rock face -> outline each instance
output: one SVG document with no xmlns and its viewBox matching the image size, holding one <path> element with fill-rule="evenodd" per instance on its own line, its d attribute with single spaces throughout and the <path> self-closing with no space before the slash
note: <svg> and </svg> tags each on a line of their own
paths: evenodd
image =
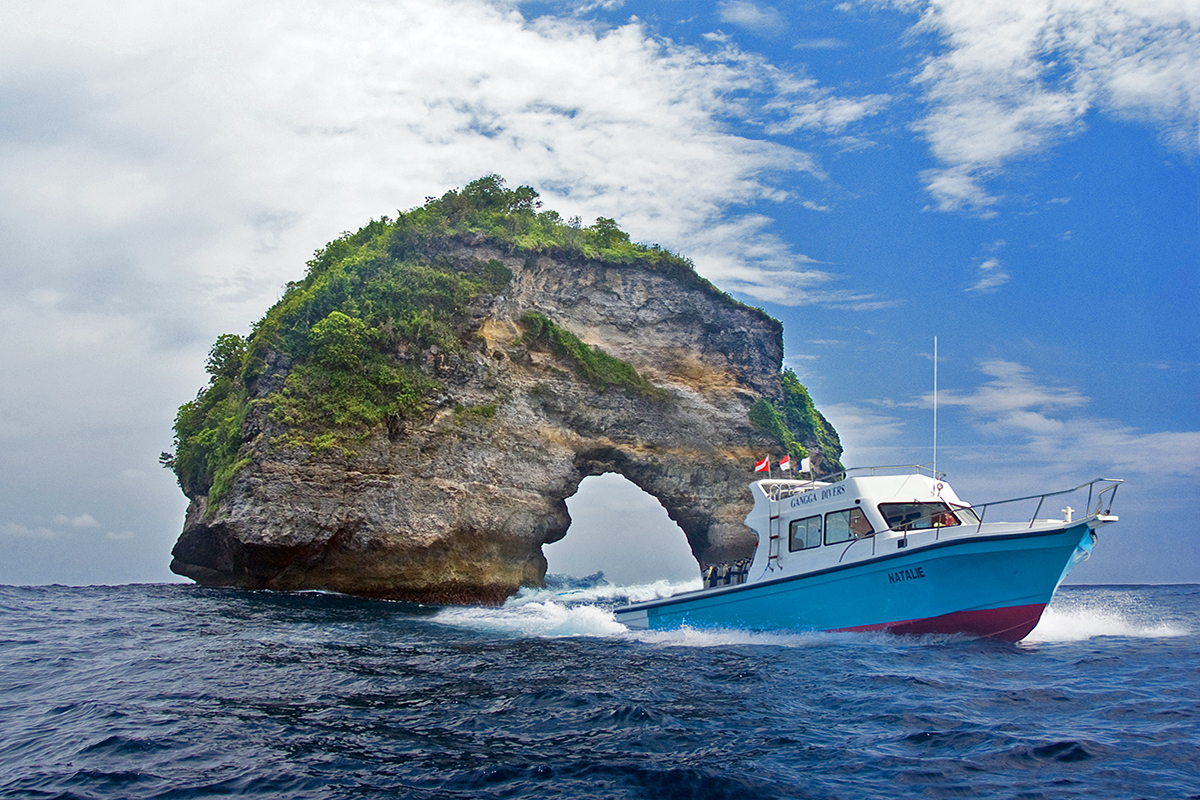
<svg viewBox="0 0 1200 800">
<path fill-rule="evenodd" d="M 337 447 L 289 446 L 271 400 L 293 365 L 276 351 L 267 354 L 268 369 L 254 383 L 242 427 L 237 470 L 217 502 L 196 487 L 170 569 L 203 584 L 286 590 L 323 589 L 365 596 L 437 603 L 500 603 L 523 585 L 540 586 L 547 566 L 541 546 L 564 537 L 570 522 L 565 502 L 587 476 L 616 471 L 656 498 L 683 530 L 701 566 L 750 555 L 756 537 L 742 522 L 751 505 L 752 465 L 759 457 L 782 454 L 780 443 L 750 422 L 752 407 L 763 398 L 781 406 L 782 329 L 778 322 L 698 282 L 635 264 L 616 265 L 587 257 L 528 256 L 480 237 L 453 240 L 439 255 L 443 262 L 501 262 L 513 275 L 502 289 L 476 297 L 459 323 L 462 351 L 399 346 L 389 355 L 435 379 L 438 387 L 423 414 L 369 428 Z M 530 335 L 530 319 L 547 321 L 636 369 L 646 383 L 638 386 L 605 384 L 586 378 L 568 353 Z M 836 466 L 840 452 L 821 453 L 812 437 L 803 443 L 818 466 Z"/>
</svg>

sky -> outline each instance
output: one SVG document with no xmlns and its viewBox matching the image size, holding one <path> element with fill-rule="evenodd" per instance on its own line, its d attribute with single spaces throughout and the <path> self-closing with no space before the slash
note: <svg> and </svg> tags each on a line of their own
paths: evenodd
<svg viewBox="0 0 1200 800">
<path fill-rule="evenodd" d="M 784 322 L 785 357 L 842 437 L 846 466 L 929 463 L 933 457 L 934 342 L 937 338 L 937 461 L 960 496 L 974 503 L 1071 487 L 1100 476 L 1126 479 L 1093 558 L 1072 576 L 1078 583 L 1200 583 L 1200 550 L 1193 520 L 1200 484 L 1200 0 L 846 0 L 842 2 L 511 2 L 476 0 L 223 0 L 105 3 L 7 0 L 0 36 L 0 584 L 168 582 L 170 554 L 187 502 L 157 456 L 171 447 L 173 414 L 206 383 L 205 354 L 220 333 L 246 334 L 324 242 L 488 173 L 534 188 L 564 217 L 613 217 L 635 239 L 686 254 L 713 283 Z M 595 572 L 623 582 L 678 574 L 681 532 L 625 480 L 592 478 L 569 504 L 577 523 L 551 552 L 551 571 Z M 613 507 L 649 511 L 605 518 Z"/>
</svg>

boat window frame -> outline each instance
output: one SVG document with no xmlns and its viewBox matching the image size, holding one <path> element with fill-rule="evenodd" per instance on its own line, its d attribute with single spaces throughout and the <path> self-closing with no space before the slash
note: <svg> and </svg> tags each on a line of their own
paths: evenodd
<svg viewBox="0 0 1200 800">
<path fill-rule="evenodd" d="M 912 501 L 910 502 L 891 502 L 879 503 L 877 508 L 890 530 L 901 532 L 919 531 L 961 526 L 963 522 L 956 510 L 946 501 Z M 917 516 L 907 512 L 898 518 L 887 510 L 890 507 L 910 507 L 918 509 Z M 928 523 L 917 526 L 912 523 Z"/>
<path fill-rule="evenodd" d="M 829 512 L 824 515 L 824 541 L 826 545 L 846 543 L 869 537 L 875 534 L 873 526 L 861 507 L 856 506 Z M 845 527 L 846 533 L 845 538 L 833 539 L 829 538 L 830 527 L 829 518 L 842 514 L 846 515 Z M 868 528 L 864 534 L 856 532 L 851 523 L 851 516 L 856 512 Z"/>
<path fill-rule="evenodd" d="M 796 519 L 789 520 L 789 533 L 788 540 L 789 552 L 799 552 L 805 550 L 814 549 L 822 545 L 824 532 L 823 515 L 818 514 Z M 795 546 L 797 540 L 796 535 L 796 530 L 798 523 L 802 522 L 806 523 L 814 519 L 817 521 L 817 535 L 816 544 L 811 545 L 807 544 L 807 535 L 805 538 L 805 544 L 799 547 Z M 806 534 L 810 532 L 806 529 Z"/>
</svg>

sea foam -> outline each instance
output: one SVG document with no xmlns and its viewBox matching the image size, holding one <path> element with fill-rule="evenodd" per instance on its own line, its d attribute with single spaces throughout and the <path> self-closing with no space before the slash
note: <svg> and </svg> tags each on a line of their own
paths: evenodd
<svg viewBox="0 0 1200 800">
<path fill-rule="evenodd" d="M 1068 592 L 1060 593 L 1044 613 L 1038 625 L 1024 641 L 1029 643 L 1078 641 L 1104 636 L 1143 638 L 1176 637 L 1192 634 L 1188 626 L 1178 621 L 1165 618 L 1158 612 L 1144 606 L 1120 592 L 1095 587 L 1086 597 L 1073 595 Z"/>
</svg>

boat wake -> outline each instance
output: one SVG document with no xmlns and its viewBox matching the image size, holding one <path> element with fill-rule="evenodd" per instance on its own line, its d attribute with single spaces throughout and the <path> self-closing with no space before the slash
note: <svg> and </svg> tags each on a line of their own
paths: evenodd
<svg viewBox="0 0 1200 800">
<path fill-rule="evenodd" d="M 744 645 L 794 647 L 843 642 L 898 641 L 885 633 L 842 633 L 807 631 L 762 632 L 728 628 L 693 628 L 685 625 L 671 630 L 631 630 L 615 620 L 613 609 L 625 604 L 660 598 L 703 588 L 701 579 L 679 582 L 661 580 L 648 584 L 628 586 L 613 585 L 598 574 L 582 578 L 548 575 L 545 589 L 523 589 L 500 607 L 446 607 L 431 618 L 434 623 L 505 636 L 542 638 L 591 637 L 622 639 L 664 646 L 703 647 Z M 940 637 L 910 637 L 905 641 L 914 642 L 928 638 L 947 639 Z"/>
<path fill-rule="evenodd" d="M 434 622 L 494 633 L 519 636 L 556 637 L 587 636 L 612 637 L 628 636 L 632 632 L 613 617 L 612 609 L 625 603 L 652 599 L 701 588 L 700 578 L 678 584 L 664 580 L 637 586 L 616 586 L 605 580 L 601 572 L 584 578 L 548 575 L 546 589 L 523 589 L 499 608 L 469 607 L 445 608 L 432 618 Z"/>
<path fill-rule="evenodd" d="M 524 589 L 500 607 L 446 607 L 434 614 L 432 622 L 501 636 L 542 638 L 589 637 L 623 639 L 665 646 L 700 647 L 741 645 L 801 647 L 818 645 L 881 642 L 918 644 L 926 641 L 965 638 L 945 636 L 897 637 L 884 633 L 837 633 L 806 631 L 759 632 L 727 628 L 699 629 L 685 626 L 666 631 L 633 631 L 616 621 L 612 610 L 624 604 L 655 599 L 702 588 L 700 579 L 676 583 L 665 580 L 634 586 L 613 585 L 600 573 L 582 578 L 548 575 L 545 589 Z M 1103 636 L 1146 638 L 1187 636 L 1193 632 L 1185 622 L 1165 619 L 1154 609 L 1142 606 L 1123 594 L 1100 587 L 1080 587 L 1059 593 L 1025 643 L 1046 643 L 1080 641 Z"/>
</svg>

